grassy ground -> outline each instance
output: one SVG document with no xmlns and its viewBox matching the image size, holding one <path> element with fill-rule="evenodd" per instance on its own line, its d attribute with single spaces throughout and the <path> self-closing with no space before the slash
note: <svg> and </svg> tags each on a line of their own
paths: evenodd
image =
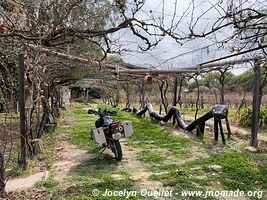
<svg viewBox="0 0 267 200">
<path fill-rule="evenodd" d="M 55 134 L 65 133 L 70 141 L 79 148 L 85 150 L 89 154 L 94 156 L 90 157 L 70 170 L 72 171 L 60 184 L 53 176 L 53 170 L 51 176 L 46 181 L 42 181 L 36 185 L 41 189 L 45 189 L 50 195 L 52 199 L 92 199 L 92 192 L 96 187 L 100 192 L 104 192 L 106 189 L 113 190 L 120 190 L 124 189 L 131 190 L 138 190 L 130 179 L 127 169 L 119 169 L 119 162 L 117 162 L 111 154 L 107 154 L 99 155 L 99 151 L 103 148 L 90 140 L 89 134 L 89 130 L 94 127 L 95 120 L 97 119 L 97 116 L 93 115 L 88 116 L 86 106 L 79 105 L 74 108 L 76 109 L 71 109 L 63 113 L 63 118 L 72 118 L 71 123 L 66 123 L 66 121 L 62 121 L 60 122 Z M 121 175 L 119 180 L 112 177 L 113 174 L 117 174 Z M 69 187 L 69 183 L 75 184 L 75 189 L 74 190 Z M 98 197 L 94 199 L 107 199 L 104 197 Z M 140 199 L 140 197 L 136 197 L 136 199 Z M 64 188 L 65 184 L 68 187 Z M 123 197 L 118 199 L 124 199 Z"/>
<path fill-rule="evenodd" d="M 204 140 L 194 140 L 181 136 L 173 136 L 168 128 L 164 128 L 158 125 L 152 124 L 149 119 L 137 118 L 127 115 L 134 123 L 135 136 L 129 141 L 129 145 L 136 147 L 141 148 L 140 158 L 145 164 L 149 163 L 148 169 L 159 174 L 152 175 L 150 179 L 161 181 L 163 186 L 170 187 L 179 192 L 182 190 L 205 190 L 210 189 L 217 190 L 234 190 L 239 189 L 245 191 L 267 189 L 267 149 L 262 147 L 258 153 L 252 153 L 244 152 L 242 148 L 247 143 L 235 144 L 231 144 L 224 146 L 212 147 L 212 139 L 210 134 L 205 136 Z"/>
<path fill-rule="evenodd" d="M 199 191 L 214 190 L 242 190 L 246 192 L 260 190 L 266 194 L 267 186 L 267 147 L 261 147 L 257 153 L 245 152 L 243 147 L 248 143 L 245 141 L 234 142 L 224 146 L 220 145 L 216 146 L 211 145 L 213 139 L 211 133 L 207 133 L 202 140 L 195 138 L 193 133 L 186 134 L 179 130 L 174 130 L 169 126 L 161 126 L 151 122 L 150 118 L 138 118 L 132 114 L 118 111 L 118 115 L 113 119 L 126 120 L 132 120 L 134 128 L 134 135 L 130 138 L 123 141 L 123 149 L 127 149 L 136 153 L 137 159 L 149 173 L 148 181 L 154 181 L 162 183 L 162 188 L 174 191 L 175 195 L 169 199 L 187 199 L 180 194 L 184 190 L 195 190 Z M 47 136 L 45 139 L 47 147 L 55 145 L 54 141 L 58 134 L 63 133 L 67 136 L 67 140 L 90 155 L 80 163 L 71 168 L 71 172 L 60 181 L 55 178 L 56 173 L 51 167 L 51 175 L 46 181 L 42 181 L 37 184 L 38 188 L 46 192 L 53 199 L 108 199 L 100 196 L 96 198 L 92 196 L 92 191 L 96 188 L 102 193 L 107 189 L 114 191 L 126 189 L 134 191 L 144 189 L 137 181 L 133 179 L 133 172 L 127 168 L 123 161 L 118 163 L 112 154 L 106 153 L 99 155 L 98 153 L 101 147 L 89 139 L 89 129 L 94 127 L 94 123 L 97 118 L 95 115 L 88 115 L 86 106 L 79 104 L 74 107 L 76 108 L 64 111 L 63 116 L 55 133 L 51 136 Z M 56 162 L 55 157 L 51 156 L 46 163 L 47 167 L 52 166 Z M 146 197 L 136 195 L 133 199 L 145 199 Z M 125 197 L 112 197 L 111 199 L 125 199 Z M 199 197 L 190 197 L 190 199 L 199 199 Z M 206 199 L 213 199 L 216 197 L 209 197 Z"/>
</svg>

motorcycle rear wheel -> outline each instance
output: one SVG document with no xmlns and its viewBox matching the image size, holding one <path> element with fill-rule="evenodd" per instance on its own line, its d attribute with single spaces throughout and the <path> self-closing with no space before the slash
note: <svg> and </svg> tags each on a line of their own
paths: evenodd
<svg viewBox="0 0 267 200">
<path fill-rule="evenodd" d="M 122 159 L 122 152 L 121 145 L 119 140 L 113 140 L 112 145 L 113 143 L 113 152 L 117 161 L 121 161 Z"/>
</svg>

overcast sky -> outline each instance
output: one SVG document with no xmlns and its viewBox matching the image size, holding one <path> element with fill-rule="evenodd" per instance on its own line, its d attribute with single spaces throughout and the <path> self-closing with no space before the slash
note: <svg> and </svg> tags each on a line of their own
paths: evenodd
<svg viewBox="0 0 267 200">
<path fill-rule="evenodd" d="M 141 65 L 145 65 L 149 67 L 162 67 L 166 68 L 187 67 L 194 67 L 194 65 L 202 61 L 204 56 L 212 58 L 215 56 L 216 52 L 212 50 L 216 47 L 210 47 L 209 50 L 205 49 L 201 51 L 183 56 L 176 59 L 171 59 L 167 62 L 164 62 L 168 59 L 178 55 L 185 52 L 212 44 L 212 40 L 202 39 L 194 40 L 190 42 L 186 42 L 182 46 L 169 37 L 165 37 L 165 39 L 159 43 L 159 45 L 154 49 L 145 53 L 138 53 L 134 52 L 132 53 L 126 52 L 123 56 L 126 62 Z M 141 19 L 145 20 L 150 18 L 152 14 L 155 18 L 164 16 L 164 24 L 169 27 L 175 11 L 175 0 L 165 0 L 164 6 L 162 0 L 147 0 L 141 12 L 137 14 L 138 19 Z M 123 36 L 121 41 L 124 41 L 128 48 L 128 49 L 132 49 L 137 50 L 138 46 L 136 45 L 141 43 L 141 41 L 130 33 L 130 31 L 121 31 Z M 176 7 L 176 15 L 174 21 L 177 22 L 183 14 L 188 7 L 192 0 L 178 0 Z M 200 28 L 201 27 L 206 26 L 217 18 L 218 14 L 212 10 L 203 17 L 203 19 L 198 22 Z M 202 4 L 198 0 L 197 9 L 195 10 L 194 17 L 196 18 L 202 14 L 209 6 L 211 5 L 202 0 Z M 179 26 L 180 31 L 188 32 L 187 24 L 191 18 L 190 13 L 191 7 L 186 15 L 183 19 Z M 204 55 L 208 53 L 208 55 Z"/>
</svg>

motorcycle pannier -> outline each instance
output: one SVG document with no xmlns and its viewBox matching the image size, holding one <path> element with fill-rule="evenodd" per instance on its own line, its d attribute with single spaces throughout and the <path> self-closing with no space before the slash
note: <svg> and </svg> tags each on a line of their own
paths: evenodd
<svg viewBox="0 0 267 200">
<path fill-rule="evenodd" d="M 132 123 L 131 121 L 124 121 L 123 124 L 123 128 L 125 136 L 125 137 L 129 137 L 133 134 L 133 130 Z"/>
<path fill-rule="evenodd" d="M 91 132 L 93 140 L 97 143 L 100 144 L 106 143 L 106 138 L 104 132 L 102 128 L 94 128 L 96 129 L 92 129 Z"/>
</svg>

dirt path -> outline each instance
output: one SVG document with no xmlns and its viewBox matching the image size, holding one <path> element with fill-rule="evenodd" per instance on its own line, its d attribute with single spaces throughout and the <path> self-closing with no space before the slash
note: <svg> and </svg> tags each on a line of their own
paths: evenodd
<svg viewBox="0 0 267 200">
<path fill-rule="evenodd" d="M 64 133 L 62 133 L 58 135 L 58 140 L 60 145 L 55 148 L 57 152 L 55 156 L 56 160 L 51 168 L 51 172 L 52 170 L 57 181 L 62 182 L 65 177 L 70 173 L 70 169 L 84 161 L 91 158 L 94 155 L 90 155 L 86 150 L 80 149 L 76 146 L 70 143 Z"/>
<path fill-rule="evenodd" d="M 40 172 L 30 176 L 24 178 L 20 178 L 9 180 L 6 185 L 6 190 L 7 192 L 19 190 L 30 188 L 34 186 L 37 182 L 43 180 L 41 179 L 46 179 L 48 176 L 48 171 L 44 171 L 46 172 Z"/>
<path fill-rule="evenodd" d="M 61 145 L 58 147 L 56 147 L 57 152 L 56 156 L 57 160 L 53 165 L 51 169 L 54 175 L 56 180 L 60 182 L 62 188 L 70 188 L 73 184 L 67 182 L 63 183 L 64 178 L 68 177 L 70 175 L 75 175 L 75 171 L 73 169 L 82 163 L 86 162 L 97 157 L 101 155 L 95 153 L 91 153 L 85 150 L 81 149 L 74 145 L 69 142 L 64 134 L 61 134 L 57 137 Z M 141 162 L 137 160 L 137 155 L 135 151 L 127 146 L 125 141 L 121 140 L 122 147 L 123 153 L 123 160 L 119 163 L 118 168 L 121 170 L 126 170 L 130 172 L 130 177 L 136 185 L 138 187 L 136 188 L 154 190 L 161 188 L 162 186 L 161 182 L 147 180 L 151 174 L 145 168 Z M 88 174 L 92 173 L 96 170 L 94 165 L 88 166 L 84 169 Z M 121 175 L 116 173 L 111 175 L 115 179 L 124 179 Z M 106 150 L 105 153 L 110 154 L 114 156 L 110 150 Z"/>
<path fill-rule="evenodd" d="M 162 187 L 162 185 L 160 182 L 148 180 L 149 176 L 152 175 L 151 173 L 146 170 L 144 166 L 141 162 L 137 160 L 137 154 L 135 150 L 130 148 L 124 144 L 127 142 L 123 141 L 121 142 L 122 146 L 124 159 L 121 163 L 121 167 L 127 169 L 131 172 L 131 179 L 135 181 L 139 188 L 142 189 L 154 190 L 158 189 Z"/>
</svg>

